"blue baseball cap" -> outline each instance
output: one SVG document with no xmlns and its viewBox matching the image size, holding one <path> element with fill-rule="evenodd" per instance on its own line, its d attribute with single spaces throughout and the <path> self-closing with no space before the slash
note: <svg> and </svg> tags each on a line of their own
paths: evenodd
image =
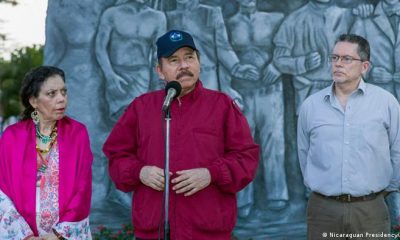
<svg viewBox="0 0 400 240">
<path fill-rule="evenodd" d="M 158 59 L 162 57 L 168 57 L 170 56 L 179 49 L 183 47 L 189 47 L 193 49 L 193 50 L 197 50 L 194 41 L 192 37 L 189 33 L 183 31 L 177 30 L 171 30 L 166 33 L 162 36 L 158 38 L 156 43 L 157 47 L 157 57 Z"/>
</svg>

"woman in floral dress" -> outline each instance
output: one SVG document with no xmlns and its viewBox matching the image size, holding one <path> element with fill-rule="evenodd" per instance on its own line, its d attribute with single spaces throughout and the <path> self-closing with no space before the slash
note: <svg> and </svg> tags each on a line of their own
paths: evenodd
<svg viewBox="0 0 400 240">
<path fill-rule="evenodd" d="M 21 121 L 8 127 L 4 132 L 0 140 L 0 239 L 4 240 L 15 239 L 33 240 L 38 239 L 91 239 L 89 224 L 89 216 L 91 197 L 92 164 L 93 158 L 87 131 L 84 125 L 66 116 L 65 112 L 67 105 L 67 92 L 64 73 L 61 69 L 49 66 L 41 66 L 31 71 L 25 76 L 21 90 L 21 99 L 25 108 Z"/>
</svg>

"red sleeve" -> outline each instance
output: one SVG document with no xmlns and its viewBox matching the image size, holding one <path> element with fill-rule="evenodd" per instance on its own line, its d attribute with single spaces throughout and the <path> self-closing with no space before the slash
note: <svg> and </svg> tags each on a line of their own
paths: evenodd
<svg viewBox="0 0 400 240">
<path fill-rule="evenodd" d="M 111 178 L 115 184 L 117 189 L 126 192 L 133 191 L 136 185 L 141 184 L 139 177 L 140 171 L 144 164 L 137 158 L 138 142 L 139 135 L 138 126 L 137 110 L 136 107 L 139 100 L 134 100 L 115 125 L 110 134 L 103 147 L 103 151 L 109 160 L 109 171 Z"/>
<path fill-rule="evenodd" d="M 231 193 L 235 193 L 239 191 L 252 181 L 255 175 L 259 159 L 259 149 L 258 145 L 254 143 L 249 126 L 244 116 L 235 103 L 232 100 L 226 114 L 225 125 L 225 139 L 224 156 L 216 160 L 214 164 L 208 168 L 210 172 L 213 184 L 215 184 L 223 191 Z"/>
</svg>

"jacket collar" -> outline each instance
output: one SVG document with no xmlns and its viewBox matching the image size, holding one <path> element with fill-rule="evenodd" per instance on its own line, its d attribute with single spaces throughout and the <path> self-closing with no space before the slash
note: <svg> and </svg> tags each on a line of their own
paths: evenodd
<svg viewBox="0 0 400 240">
<path fill-rule="evenodd" d="M 196 82 L 195 88 L 192 91 L 185 95 L 179 98 L 180 101 L 195 101 L 201 94 L 204 88 L 202 83 L 200 79 Z"/>
</svg>

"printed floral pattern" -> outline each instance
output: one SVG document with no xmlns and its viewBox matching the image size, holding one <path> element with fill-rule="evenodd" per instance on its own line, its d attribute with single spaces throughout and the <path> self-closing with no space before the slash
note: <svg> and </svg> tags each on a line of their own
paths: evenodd
<svg viewBox="0 0 400 240">
<path fill-rule="evenodd" d="M 89 218 L 86 218 L 79 222 L 63 222 L 58 224 L 53 228 L 64 237 L 68 239 L 85 240 L 90 240 L 92 239 L 89 222 Z"/>
<path fill-rule="evenodd" d="M 89 222 L 89 218 L 86 218 L 78 222 L 67 222 L 57 223 L 59 219 L 58 213 L 59 213 L 58 195 L 59 181 L 59 155 L 57 142 L 55 143 L 46 158 L 48 162 L 48 166 L 45 172 L 38 172 L 38 177 L 37 190 L 40 191 L 40 211 L 37 218 L 39 235 L 44 235 L 52 232 L 53 228 L 66 239 L 77 240 L 92 240 Z M 29 226 L 20 214 L 16 210 L 11 200 L 0 190 L 0 240 L 20 240 L 33 234 L 33 233 Z"/>
<path fill-rule="evenodd" d="M 33 234 L 29 226 L 16 210 L 13 204 L 7 196 L 0 190 L 0 239 L 5 240 L 20 240 L 32 234 Z"/>
<path fill-rule="evenodd" d="M 59 207 L 58 200 L 59 176 L 59 160 L 58 147 L 57 143 L 55 143 L 46 157 L 46 162 L 48 162 L 47 168 L 44 173 L 38 172 L 38 184 L 39 188 L 37 188 L 40 192 L 40 209 L 38 221 L 39 233 L 44 234 L 51 232 L 53 226 L 57 223 L 58 219 L 58 211 Z"/>
</svg>

